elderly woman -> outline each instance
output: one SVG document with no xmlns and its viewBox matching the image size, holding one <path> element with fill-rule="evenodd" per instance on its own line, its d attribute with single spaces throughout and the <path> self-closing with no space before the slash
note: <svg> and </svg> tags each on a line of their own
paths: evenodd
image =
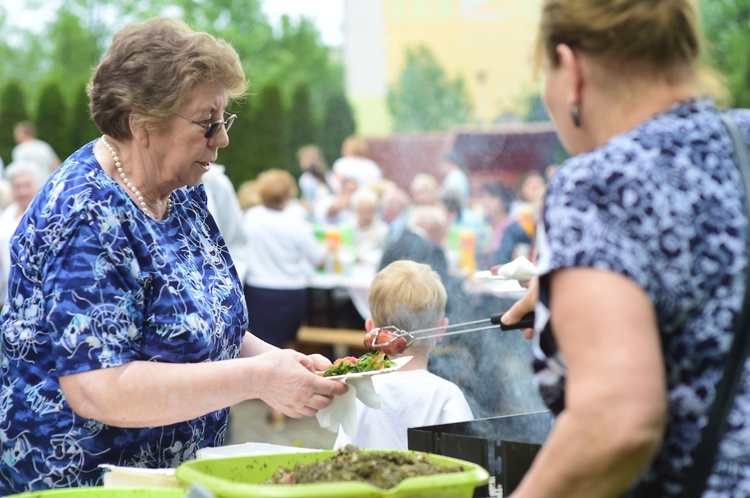
<svg viewBox="0 0 750 498">
<path fill-rule="evenodd" d="M 32 202 L 13 239 L 11 249 L 10 300 L 1 317 L 2 372 L 0 494 L 43 488 L 93 485 L 101 482 L 100 463 L 144 467 L 173 467 L 194 456 L 199 448 L 223 444 L 229 405 L 257 397 L 293 417 L 313 415 L 347 389 L 343 384 L 318 377 L 313 371 L 331 363 L 321 357 L 279 350 L 247 333 L 247 314 L 240 282 L 222 238 L 208 210 L 201 178 L 228 142 L 227 130 L 236 117 L 225 113 L 228 101 L 243 94 L 247 84 L 236 53 L 229 45 L 174 20 L 154 19 L 129 25 L 117 33 L 88 86 L 92 118 L 105 136 L 82 147 L 63 163 Z"/>
<path fill-rule="evenodd" d="M 10 269 L 10 240 L 23 215 L 40 187 L 42 181 L 37 164 L 29 161 L 17 161 L 10 164 L 5 171 L 5 175 L 10 186 L 11 202 L 0 215 L 0 308 L 4 304 L 7 298 L 7 291 L 6 287 Z"/>
<path fill-rule="evenodd" d="M 730 137 L 712 100 L 700 96 L 696 86 L 700 53 L 700 38 L 695 3 L 687 0 L 544 0 L 538 41 L 546 77 L 544 99 L 563 141 L 573 156 L 550 178 L 538 240 L 539 285 L 503 319 L 510 324 L 536 303 L 535 346 L 537 379 L 543 398 L 558 416 L 551 434 L 513 497 L 543 497 L 686 496 L 686 479 L 696 471 L 691 455 L 702 437 L 702 422 L 709 413 L 724 369 L 745 290 L 747 219 L 747 202 Z M 745 380 L 737 396 L 704 496 L 719 497 L 746 496 L 750 485 L 750 385 Z M 750 111 L 728 111 L 748 138 L 750 131 Z"/>
<path fill-rule="evenodd" d="M 379 198 L 371 188 L 366 189 L 360 189 L 352 195 L 351 202 L 355 218 L 353 225 L 353 237 L 355 256 L 356 261 L 373 267 L 379 264 L 387 241 L 388 231 L 388 225 L 380 216 L 377 211 Z"/>
</svg>

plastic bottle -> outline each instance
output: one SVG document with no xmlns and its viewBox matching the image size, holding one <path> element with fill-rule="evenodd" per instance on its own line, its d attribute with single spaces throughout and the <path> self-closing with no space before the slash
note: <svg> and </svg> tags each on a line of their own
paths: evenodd
<svg viewBox="0 0 750 498">
<path fill-rule="evenodd" d="M 327 270 L 330 272 L 340 274 L 343 270 L 342 264 L 340 258 L 339 252 L 341 248 L 341 232 L 335 228 L 328 228 L 325 232 L 326 245 L 331 249 L 331 256 Z"/>
<path fill-rule="evenodd" d="M 476 254 L 476 236 L 471 230 L 463 230 L 458 234 L 459 248 L 459 261 L 458 266 L 461 273 L 465 275 L 472 275 L 477 271 Z"/>
</svg>

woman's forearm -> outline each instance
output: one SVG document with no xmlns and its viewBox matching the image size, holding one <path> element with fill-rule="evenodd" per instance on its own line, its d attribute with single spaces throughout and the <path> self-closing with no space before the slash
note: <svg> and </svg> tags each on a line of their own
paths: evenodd
<svg viewBox="0 0 750 498">
<path fill-rule="evenodd" d="M 329 361 L 316 355 L 308 356 L 292 350 L 281 350 L 269 346 L 269 351 L 246 358 L 191 364 L 176 364 L 136 361 L 117 367 L 96 370 L 60 377 L 60 384 L 66 400 L 78 415 L 118 427 L 145 427 L 166 425 L 186 421 L 249 399 L 260 399 L 291 417 L 310 416 L 331 403 L 334 397 L 347 391 L 346 384 L 318 376 L 313 372 Z"/>
<path fill-rule="evenodd" d="M 620 497 L 653 458 L 661 444 L 668 414 L 665 370 L 654 309 L 647 294 L 633 282 L 619 274 L 595 269 L 568 269 L 556 271 L 551 277 L 550 319 L 561 357 L 566 363 L 565 410 L 558 418 L 551 434 L 513 498 L 573 497 Z"/>
<path fill-rule="evenodd" d="M 579 413 L 563 413 L 557 419 L 553 431 L 517 490 L 512 494 L 512 498 L 562 498 L 566 497 L 585 498 L 620 497 L 652 459 L 658 450 L 662 436 L 663 426 L 660 422 L 644 423 L 639 426 L 622 421 L 618 422 L 612 417 L 583 416 Z M 618 410 L 619 406 L 610 406 L 603 409 Z"/>
<path fill-rule="evenodd" d="M 121 427 L 138 427 L 161 426 L 189 420 L 253 397 L 253 387 L 264 378 L 263 365 L 254 365 L 247 359 L 230 360 L 192 364 L 177 364 L 137 361 L 118 367 L 97 370 L 61 377 L 60 383 L 67 401 L 76 413 L 87 418 L 95 419 L 109 425 Z"/>
</svg>

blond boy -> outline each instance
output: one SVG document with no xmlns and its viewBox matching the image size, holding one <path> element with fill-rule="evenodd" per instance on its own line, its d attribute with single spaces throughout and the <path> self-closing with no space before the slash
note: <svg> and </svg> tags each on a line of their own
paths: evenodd
<svg viewBox="0 0 750 498">
<path fill-rule="evenodd" d="M 435 339 L 415 341 L 399 356 L 413 356 L 412 360 L 396 372 L 373 376 L 372 381 L 381 401 L 381 409 L 372 409 L 357 401 L 357 434 L 353 438 L 340 428 L 334 447 L 339 448 L 351 444 L 364 448 L 395 449 L 408 449 L 407 428 L 473 420 L 473 414 L 461 390 L 451 382 L 427 371 L 429 356 L 436 343 Z M 437 273 L 427 265 L 401 259 L 392 263 L 379 272 L 373 280 L 368 296 L 371 316 L 365 323 L 367 331 L 379 326 L 391 325 L 406 331 L 447 326 L 448 320 L 444 315 L 447 297 L 445 289 Z"/>
</svg>

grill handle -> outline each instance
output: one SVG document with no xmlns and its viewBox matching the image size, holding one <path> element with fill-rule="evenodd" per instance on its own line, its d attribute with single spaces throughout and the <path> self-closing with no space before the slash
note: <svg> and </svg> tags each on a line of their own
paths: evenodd
<svg viewBox="0 0 750 498">
<path fill-rule="evenodd" d="M 501 322 L 502 314 L 495 314 L 490 317 L 490 321 L 492 324 L 499 325 L 501 330 L 511 330 L 527 328 L 533 328 L 534 322 L 534 312 L 529 312 L 523 316 L 519 322 L 512 324 L 505 324 Z"/>
</svg>

